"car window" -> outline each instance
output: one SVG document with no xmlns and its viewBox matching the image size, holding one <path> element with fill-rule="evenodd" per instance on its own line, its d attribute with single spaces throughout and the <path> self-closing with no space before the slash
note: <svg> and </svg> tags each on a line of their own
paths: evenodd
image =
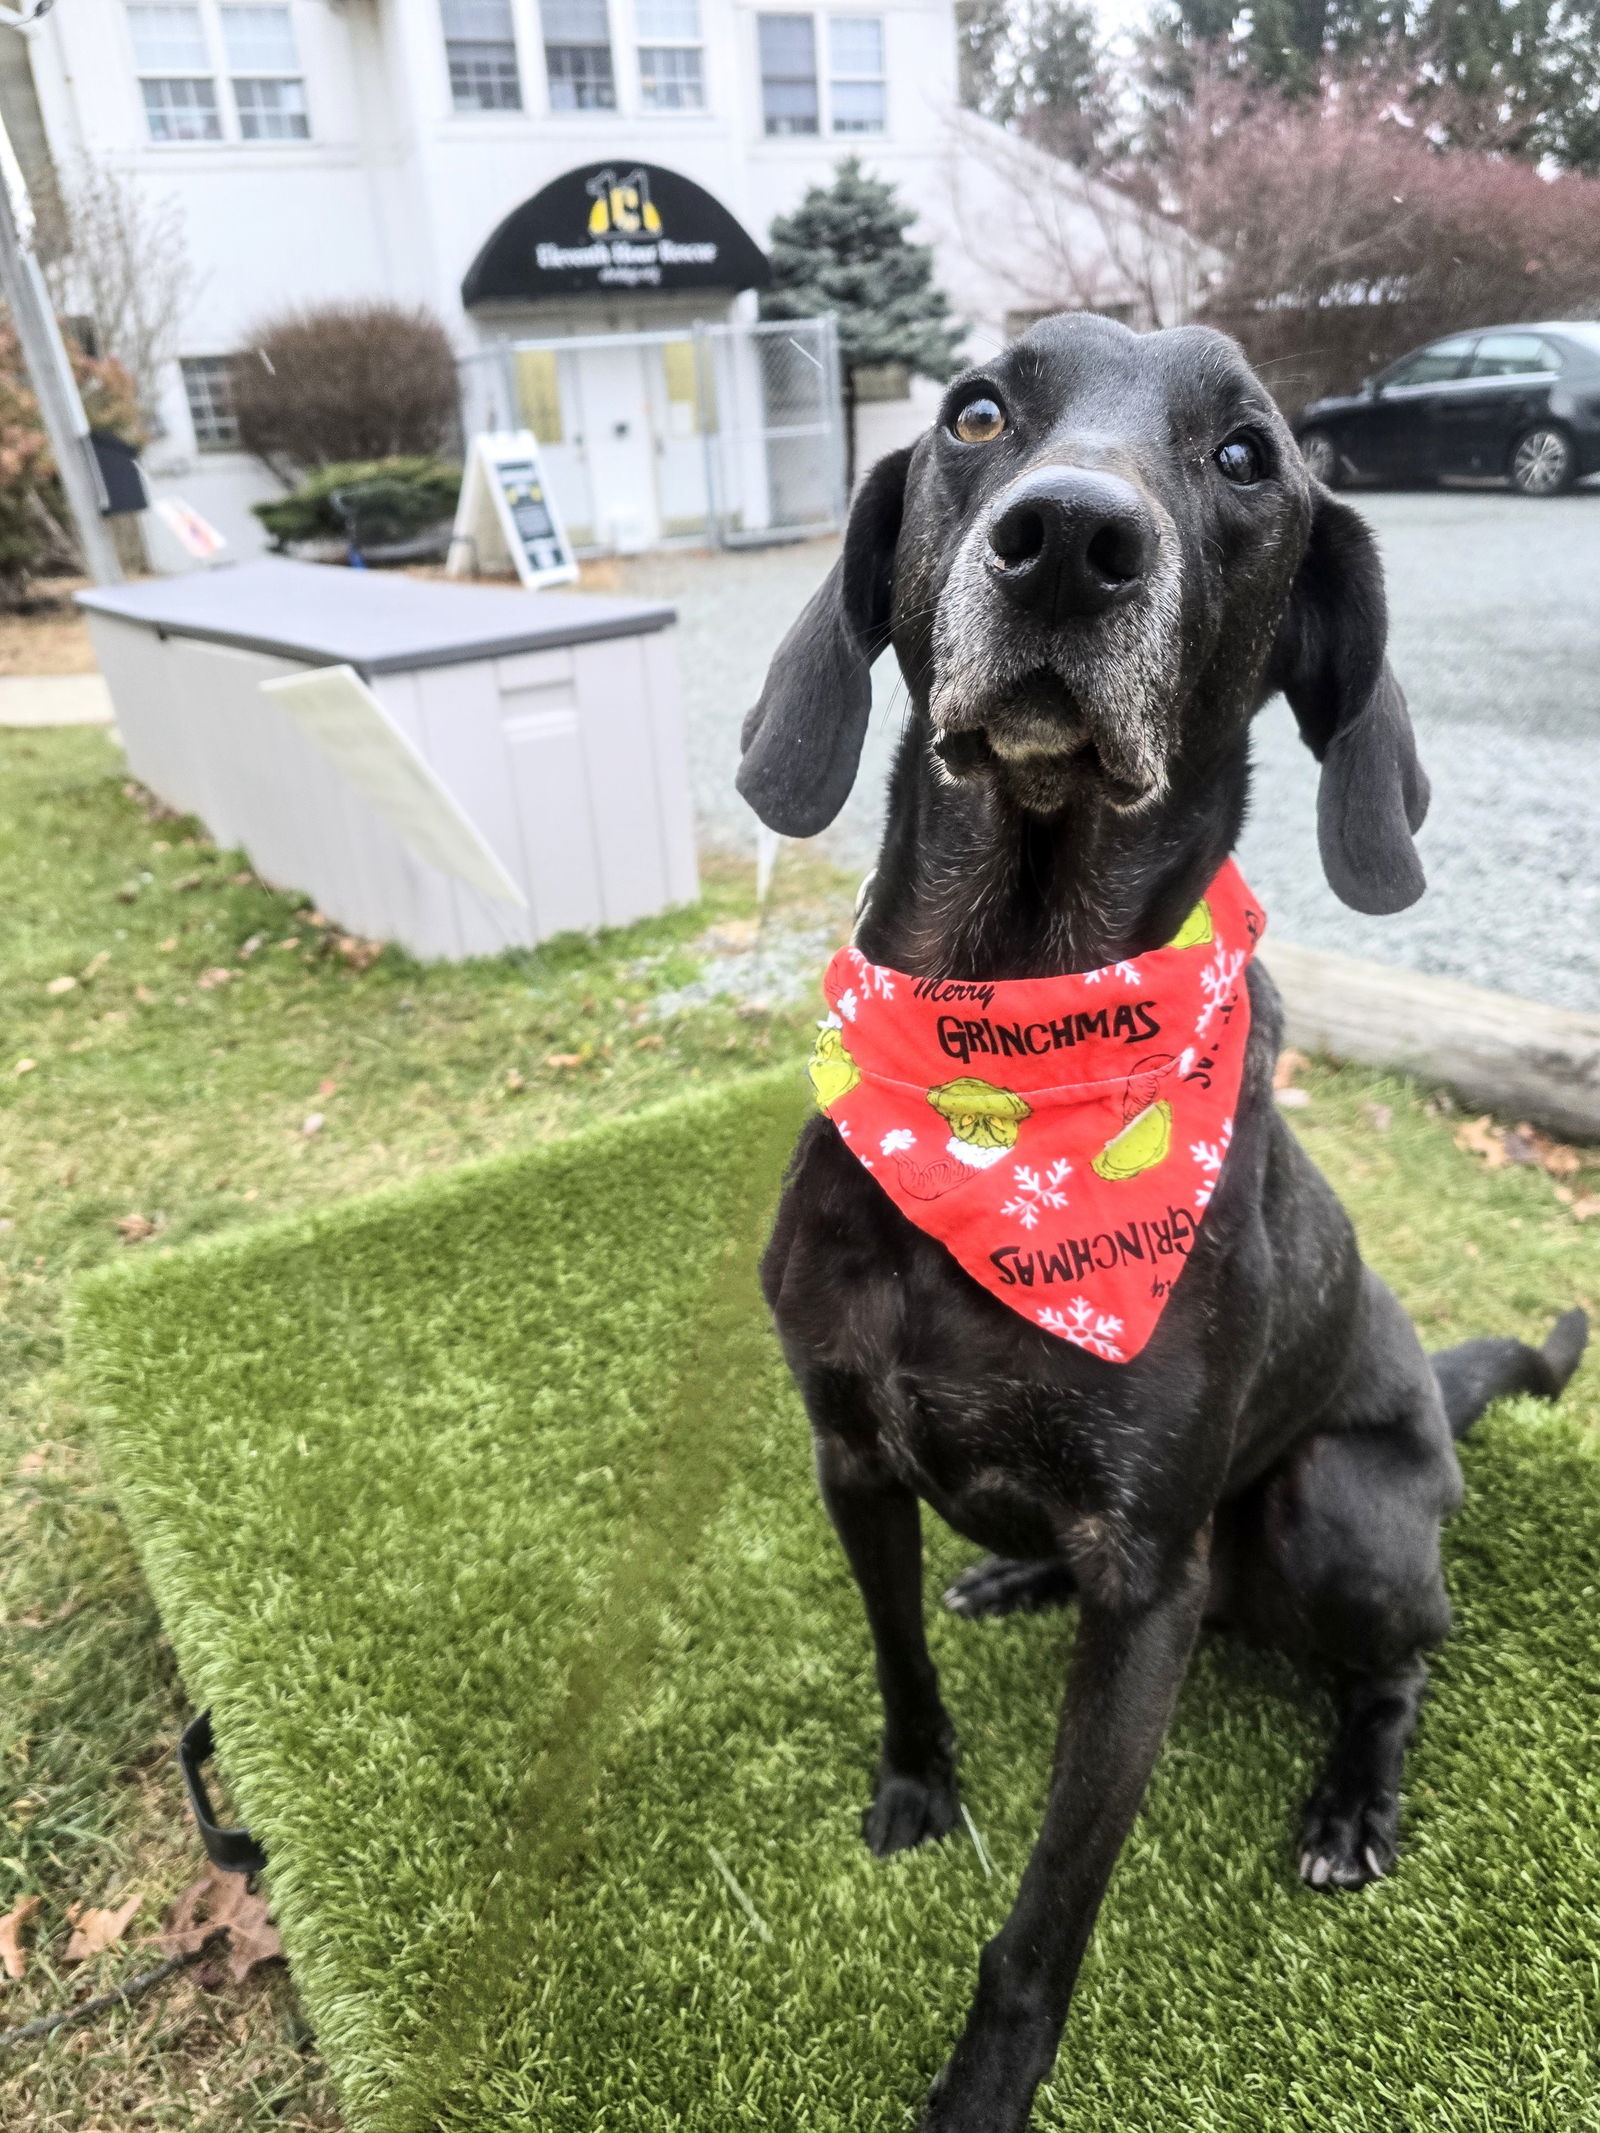
<svg viewBox="0 0 1600 2133">
<path fill-rule="evenodd" d="M 1559 370 L 1561 366 L 1559 355 L 1548 341 L 1534 333 L 1508 333 L 1486 334 L 1478 343 L 1468 374 L 1474 378 L 1503 378 Z"/>
<path fill-rule="evenodd" d="M 1472 336 L 1462 335 L 1433 345 L 1401 363 L 1383 377 L 1382 382 L 1386 388 L 1427 384 L 1455 378 L 1460 372 L 1462 363 L 1472 345 Z"/>
</svg>

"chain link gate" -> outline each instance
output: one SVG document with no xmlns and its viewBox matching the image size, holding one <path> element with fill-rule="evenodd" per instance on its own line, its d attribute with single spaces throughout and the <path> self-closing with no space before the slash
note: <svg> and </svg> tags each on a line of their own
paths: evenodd
<svg viewBox="0 0 1600 2133">
<path fill-rule="evenodd" d="M 506 340 L 461 359 L 462 430 L 528 428 L 538 438 L 549 484 L 575 549 L 582 553 L 631 552 L 663 544 L 757 545 L 836 531 L 845 516 L 845 459 L 836 322 L 828 317 L 799 321 L 709 324 L 655 332 Z"/>
</svg>

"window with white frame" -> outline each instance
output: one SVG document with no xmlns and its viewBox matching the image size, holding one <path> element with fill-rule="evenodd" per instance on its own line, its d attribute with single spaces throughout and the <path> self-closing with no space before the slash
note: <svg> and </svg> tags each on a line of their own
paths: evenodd
<svg viewBox="0 0 1600 2133">
<path fill-rule="evenodd" d="M 147 4 L 139 0 L 127 12 L 149 137 L 154 142 L 214 141 L 223 138 L 215 75 L 200 8 L 193 4 Z"/>
<path fill-rule="evenodd" d="M 222 355 L 182 358 L 180 366 L 197 447 L 203 451 L 238 450 L 240 437 L 233 397 L 233 357 Z"/>
<path fill-rule="evenodd" d="M 809 13 L 760 14 L 758 24 L 764 127 L 768 136 L 813 135 L 819 133 L 819 108 L 814 19 Z"/>
<path fill-rule="evenodd" d="M 837 14 L 829 18 L 828 29 L 830 73 L 829 86 L 829 123 L 834 134 L 871 134 L 885 131 L 886 96 L 882 18 Z"/>
<path fill-rule="evenodd" d="M 551 111 L 612 110 L 617 106 L 606 0 L 540 0 L 549 98 Z"/>
<path fill-rule="evenodd" d="M 241 136 L 245 140 L 305 140 L 310 134 L 304 87 L 288 5 L 236 4 L 231 0 L 220 8 L 224 45 Z"/>
<path fill-rule="evenodd" d="M 129 0 L 127 16 L 149 139 L 159 143 L 219 141 L 226 137 L 252 141 L 303 141 L 311 136 L 305 89 L 289 7 L 281 0 L 157 0 Z M 231 90 L 231 119 L 219 98 L 218 77 L 225 70 Z"/>
<path fill-rule="evenodd" d="M 521 111 L 523 102 L 510 0 L 440 0 L 453 105 L 457 111 Z"/>
<path fill-rule="evenodd" d="M 703 54 L 698 0 L 635 0 L 641 103 L 645 110 L 698 110 L 704 108 Z"/>
</svg>

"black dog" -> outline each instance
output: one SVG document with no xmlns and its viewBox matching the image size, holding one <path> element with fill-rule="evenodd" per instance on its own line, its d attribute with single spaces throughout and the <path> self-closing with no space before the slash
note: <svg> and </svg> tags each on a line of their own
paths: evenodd
<svg viewBox="0 0 1600 2133">
<path fill-rule="evenodd" d="M 926 2106 L 923 2133 L 1018 2133 L 1054 2059 L 1086 1940 L 1158 1751 L 1202 1618 L 1222 1620 L 1332 1666 L 1339 1689 L 1337 1735 L 1298 1838 L 1299 1871 L 1315 1888 L 1357 1888 L 1394 1864 L 1402 1761 L 1425 1682 L 1424 1656 L 1449 1626 L 1439 1531 L 1462 1493 L 1453 1441 L 1501 1393 L 1557 1394 L 1582 1354 L 1587 1321 L 1570 1311 L 1539 1352 L 1510 1339 L 1476 1340 L 1429 1359 L 1393 1295 L 1362 1265 L 1348 1219 L 1275 1110 L 1271 1082 L 1282 1017 L 1270 979 L 1250 968 L 1252 1026 L 1233 1144 L 1190 1260 L 1149 1345 L 1128 1364 L 1106 1362 L 1031 1326 L 979 1286 L 877 1186 L 823 1117 L 803 1131 L 763 1269 L 766 1293 L 812 1422 L 821 1490 L 866 1603 L 885 1715 L 882 1761 L 864 1835 L 879 1855 L 946 1834 L 958 1818 L 953 1735 L 923 1635 L 919 1498 L 992 1555 L 945 1597 L 974 1617 L 1078 1598 L 1080 1613 L 1045 1818 L 1009 1921 L 984 1950 L 968 2025 Z M 1282 689 L 1321 768 L 1318 838 L 1327 879 L 1349 906 L 1386 913 L 1414 902 L 1424 884 L 1411 839 L 1428 802 L 1403 698 L 1385 662 L 1385 598 L 1374 544 L 1362 520 L 1309 479 L 1287 427 L 1233 342 L 1201 328 L 1137 336 L 1116 322 L 1077 315 L 1049 320 L 949 389 L 937 427 L 874 467 L 856 498 L 840 560 L 781 647 L 746 730 L 740 789 L 769 826 L 800 837 L 824 828 L 849 794 L 867 721 L 870 662 L 892 641 L 914 707 L 893 775 L 888 824 L 856 939 L 869 959 L 918 976 L 1005 980 L 1095 969 L 1169 942 L 1234 844 L 1246 809 L 1251 716 Z"/>
</svg>

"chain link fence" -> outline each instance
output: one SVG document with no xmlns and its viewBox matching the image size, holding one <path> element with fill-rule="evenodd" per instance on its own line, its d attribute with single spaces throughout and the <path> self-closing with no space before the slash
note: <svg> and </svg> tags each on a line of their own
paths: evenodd
<svg viewBox="0 0 1600 2133">
<path fill-rule="evenodd" d="M 462 359 L 461 370 L 463 432 L 526 428 L 538 439 L 548 482 L 578 553 L 632 552 L 672 542 L 729 546 L 761 544 L 832 532 L 842 524 L 846 507 L 844 438 L 836 322 L 826 317 L 803 321 L 709 324 L 656 332 L 505 340 Z"/>
</svg>

